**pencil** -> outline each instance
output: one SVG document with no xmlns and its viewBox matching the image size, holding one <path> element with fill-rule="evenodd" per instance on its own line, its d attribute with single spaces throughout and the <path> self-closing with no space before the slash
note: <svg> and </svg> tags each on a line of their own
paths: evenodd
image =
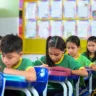
<svg viewBox="0 0 96 96">
<path fill-rule="evenodd" d="M 39 57 L 36 57 L 38 61 L 40 61 L 43 65 L 44 63 L 39 59 L 37 58 Z"/>
</svg>

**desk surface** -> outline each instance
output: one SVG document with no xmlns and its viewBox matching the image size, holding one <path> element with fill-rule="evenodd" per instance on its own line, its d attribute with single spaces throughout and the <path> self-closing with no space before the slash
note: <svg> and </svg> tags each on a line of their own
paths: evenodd
<svg viewBox="0 0 96 96">
<path fill-rule="evenodd" d="M 30 83 L 27 81 L 26 81 L 25 77 L 21 76 L 12 75 L 6 74 L 4 74 L 4 76 L 6 79 L 6 87 L 16 87 L 20 88 L 18 87 L 23 88 L 28 87 Z"/>
</svg>

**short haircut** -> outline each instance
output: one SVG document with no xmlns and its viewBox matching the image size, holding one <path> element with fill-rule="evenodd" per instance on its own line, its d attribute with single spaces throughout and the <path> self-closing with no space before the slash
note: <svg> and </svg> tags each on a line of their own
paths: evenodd
<svg viewBox="0 0 96 96">
<path fill-rule="evenodd" d="M 22 51 L 22 47 L 23 43 L 21 38 L 19 36 L 11 34 L 4 36 L 1 42 L 1 49 L 2 53 L 6 53 L 17 52 L 18 53 Z"/>
</svg>

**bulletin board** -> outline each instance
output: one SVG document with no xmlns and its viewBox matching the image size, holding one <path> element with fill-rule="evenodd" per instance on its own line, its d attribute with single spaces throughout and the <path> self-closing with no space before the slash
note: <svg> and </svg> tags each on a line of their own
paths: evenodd
<svg viewBox="0 0 96 96">
<path fill-rule="evenodd" d="M 57 35 L 62 37 L 65 39 L 71 35 L 76 35 L 81 39 L 85 40 L 90 36 L 95 35 L 96 37 L 96 0 L 24 0 L 23 9 L 23 32 L 22 34 L 24 42 L 24 52 L 27 53 L 32 53 L 43 54 L 45 53 L 45 49 L 46 39 L 48 36 L 52 36 Z M 83 41 L 81 40 L 81 44 Z"/>
</svg>

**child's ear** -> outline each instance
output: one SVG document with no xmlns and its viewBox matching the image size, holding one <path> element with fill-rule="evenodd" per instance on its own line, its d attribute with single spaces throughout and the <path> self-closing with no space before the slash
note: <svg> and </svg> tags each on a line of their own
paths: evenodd
<svg viewBox="0 0 96 96">
<path fill-rule="evenodd" d="M 81 47 L 79 45 L 78 50 L 79 51 Z"/>
<path fill-rule="evenodd" d="M 20 57 L 22 57 L 23 53 L 22 51 L 18 54 L 20 54 Z"/>
</svg>

